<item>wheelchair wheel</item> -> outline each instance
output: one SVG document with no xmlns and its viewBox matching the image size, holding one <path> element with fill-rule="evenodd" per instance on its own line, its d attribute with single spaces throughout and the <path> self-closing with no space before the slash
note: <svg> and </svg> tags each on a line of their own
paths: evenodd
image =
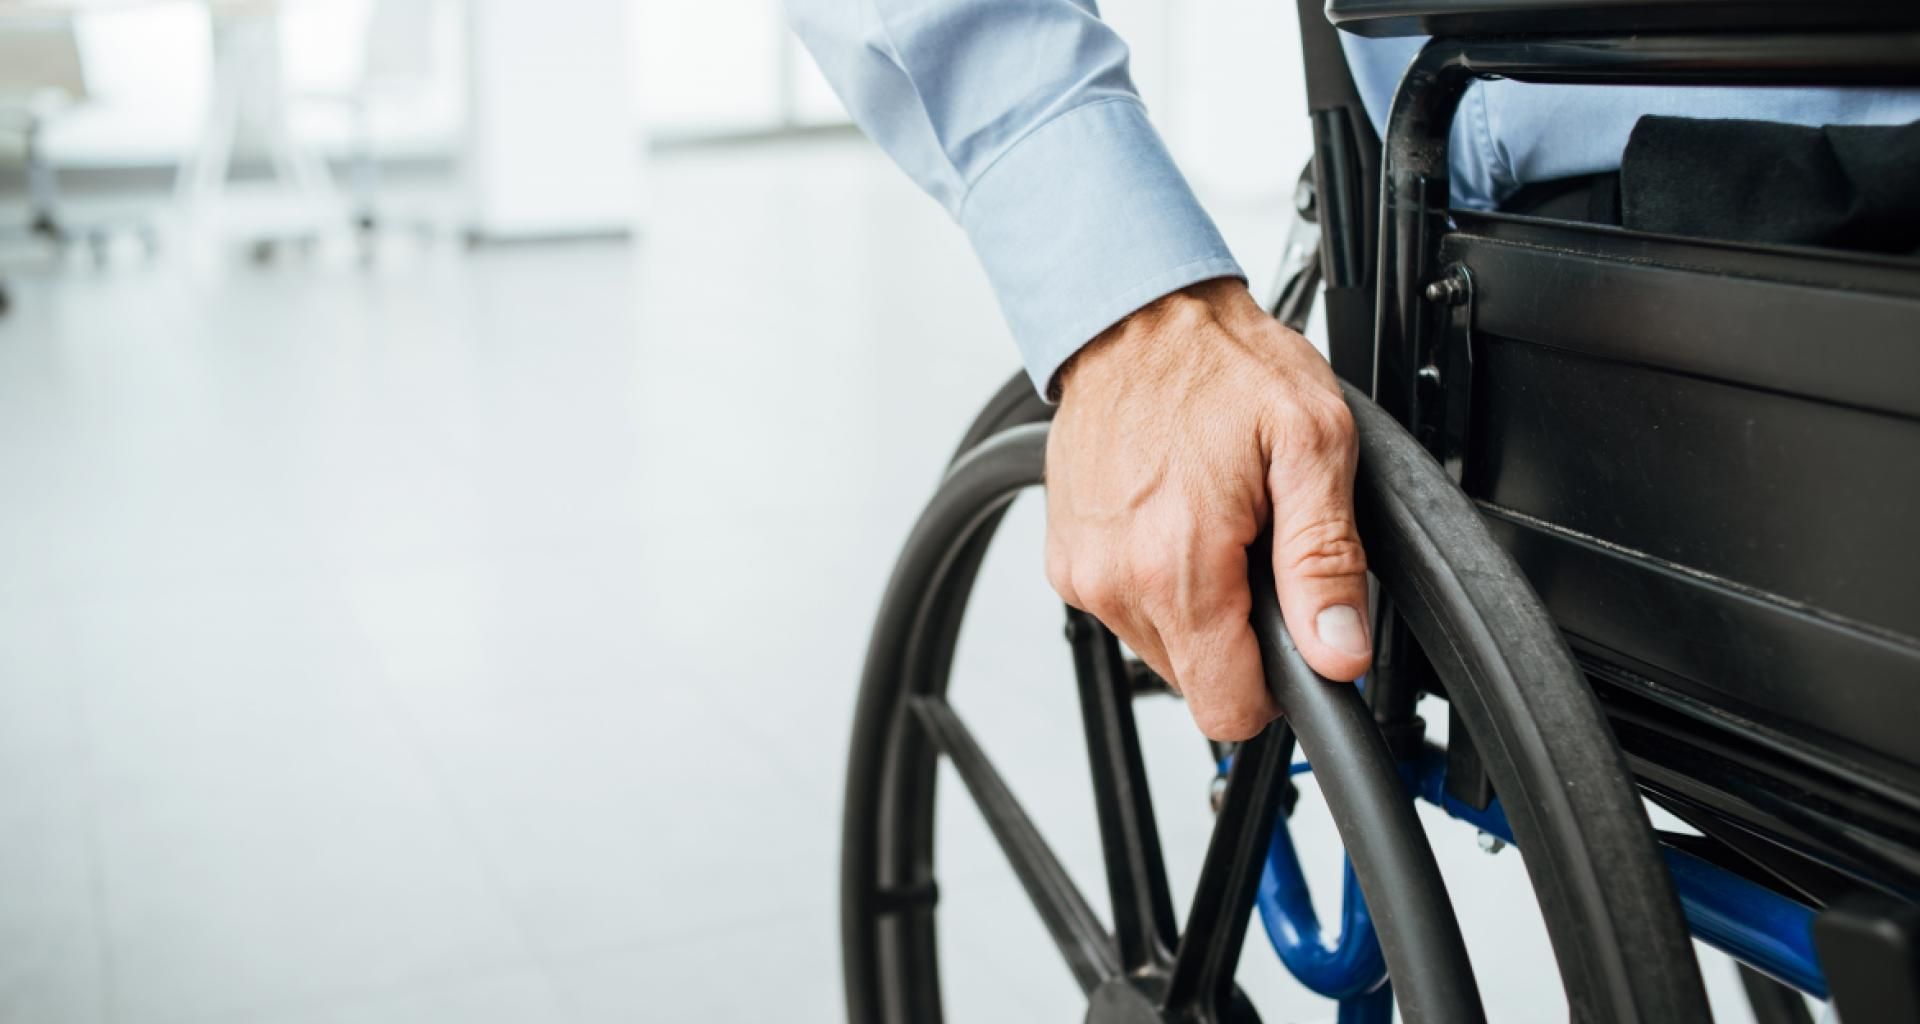
<svg viewBox="0 0 1920 1024">
<path fill-rule="evenodd" d="M 942 1019 L 936 937 L 938 888 L 933 859 L 936 762 L 944 755 L 958 773 L 1087 999 L 1089 1023 L 1258 1020 L 1233 979 L 1295 738 L 1313 766 L 1373 917 L 1395 998 L 1406 1021 L 1471 1021 L 1485 1018 L 1457 921 L 1389 749 L 1356 688 L 1314 677 L 1286 637 L 1264 557 L 1254 557 L 1254 620 L 1268 680 L 1287 716 L 1237 750 L 1184 929 L 1176 925 L 1130 704 L 1142 681 L 1105 628 L 1077 611 L 1068 618 L 1114 920 L 1099 920 L 947 699 L 950 665 L 974 580 L 1001 516 L 1018 492 L 1042 482 L 1048 410 L 1019 378 L 1005 387 L 979 418 L 897 562 L 871 641 L 853 730 L 842 847 L 842 946 L 849 1019 L 856 1022 L 928 1022 Z M 1702 1021 L 1710 1017 L 1686 928 L 1630 775 L 1600 711 L 1551 620 L 1463 494 L 1419 445 L 1367 399 L 1348 391 L 1362 443 L 1356 506 L 1379 590 L 1432 667 L 1506 811 L 1541 908 L 1575 1020 Z"/>
</svg>

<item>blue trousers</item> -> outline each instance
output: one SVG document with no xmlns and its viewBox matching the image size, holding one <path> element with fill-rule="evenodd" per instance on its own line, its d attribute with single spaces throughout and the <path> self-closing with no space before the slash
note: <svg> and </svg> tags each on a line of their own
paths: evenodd
<svg viewBox="0 0 1920 1024">
<path fill-rule="evenodd" d="M 1617 170 L 1630 132 L 1640 117 L 1649 114 L 1702 118 L 1753 119 L 1816 126 L 1830 124 L 1903 124 L 1920 120 L 1920 91 L 1908 89 L 1798 87 L 1749 88 L 1531 84 L 1501 80 L 1474 83 L 1465 95 L 1453 126 L 1450 151 L 1454 205 L 1470 208 L 1492 208 L 1525 184 Z M 1391 96 L 1408 64 L 1427 40 L 1422 37 L 1371 39 L 1342 33 L 1342 43 L 1368 115 L 1383 136 Z"/>
</svg>

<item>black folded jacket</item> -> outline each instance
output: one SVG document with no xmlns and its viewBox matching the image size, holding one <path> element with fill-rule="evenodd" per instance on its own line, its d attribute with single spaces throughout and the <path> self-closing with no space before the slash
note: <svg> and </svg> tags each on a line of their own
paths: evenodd
<svg viewBox="0 0 1920 1024">
<path fill-rule="evenodd" d="M 1631 229 L 1725 240 L 1812 245 L 1860 250 L 1920 254 L 1920 123 L 1895 126 L 1829 126 L 1816 128 L 1768 122 L 1645 116 L 1636 124 L 1623 156 L 1618 185 L 1621 223 Z"/>
</svg>

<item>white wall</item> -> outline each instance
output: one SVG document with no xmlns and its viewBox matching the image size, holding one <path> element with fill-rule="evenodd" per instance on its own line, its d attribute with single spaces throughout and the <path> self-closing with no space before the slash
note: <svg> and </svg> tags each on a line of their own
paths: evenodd
<svg viewBox="0 0 1920 1024">
<path fill-rule="evenodd" d="M 748 130 L 774 124 L 779 119 L 779 83 L 780 47 L 786 42 L 779 0 L 634 0 L 631 24 L 636 107 L 646 125 L 667 133 Z"/>
<path fill-rule="evenodd" d="M 539 7 L 522 0 L 468 0 L 466 18 L 474 109 L 484 113 L 471 124 L 462 162 L 469 193 L 469 231 L 487 239 L 520 239 L 629 233 L 635 224 L 641 184 L 640 150 L 632 126 L 630 64 L 623 34 L 602 27 L 621 24 L 630 12 L 624 0 L 551 0 Z"/>
<path fill-rule="evenodd" d="M 1178 17 L 1165 19 L 1165 46 L 1170 67 L 1166 96 L 1156 109 L 1166 110 L 1163 129 L 1178 160 L 1203 194 L 1240 198 L 1290 195 L 1299 171 L 1311 154 L 1311 137 L 1306 115 L 1304 76 L 1299 61 L 1299 30 L 1292 4 L 1277 0 L 1214 0 L 1201 4 L 1175 4 L 1162 0 L 1152 6 L 1178 8 Z M 1143 92 L 1155 86 L 1150 80 L 1141 82 Z M 1158 97 L 1144 92 L 1151 105 Z"/>
</svg>

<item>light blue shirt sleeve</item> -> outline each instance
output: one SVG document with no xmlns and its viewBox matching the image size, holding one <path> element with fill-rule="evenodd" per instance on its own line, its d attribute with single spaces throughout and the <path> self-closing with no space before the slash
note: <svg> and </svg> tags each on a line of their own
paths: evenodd
<svg viewBox="0 0 1920 1024">
<path fill-rule="evenodd" d="M 1127 47 L 1098 16 L 1093 0 L 787 0 L 794 27 L 859 125 L 925 190 L 944 205 L 965 230 L 990 280 L 1035 385 L 1044 393 L 1057 368 L 1086 342 L 1142 305 L 1191 283 L 1227 276 L 1245 276 L 1154 130 L 1129 76 Z"/>
</svg>

